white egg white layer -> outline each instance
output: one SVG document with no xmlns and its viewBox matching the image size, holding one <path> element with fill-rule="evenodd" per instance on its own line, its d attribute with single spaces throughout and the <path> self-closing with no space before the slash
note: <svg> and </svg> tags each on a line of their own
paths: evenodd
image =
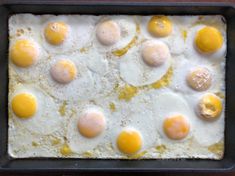
<svg viewBox="0 0 235 176">
<path fill-rule="evenodd" d="M 212 122 L 206 122 L 199 118 L 195 112 L 195 107 L 199 98 L 205 93 L 217 93 L 224 94 L 225 86 L 224 77 L 225 73 L 226 35 L 226 26 L 221 16 L 168 16 L 174 25 L 172 35 L 164 38 L 155 38 L 148 33 L 147 26 L 148 20 L 153 16 L 128 16 L 124 15 L 106 16 L 78 15 L 43 15 L 17 14 L 9 18 L 9 26 L 10 46 L 16 39 L 25 38 L 35 41 L 39 45 L 40 57 L 39 62 L 30 68 L 26 69 L 16 67 L 13 63 L 9 62 L 9 120 L 8 151 L 10 155 L 15 158 L 40 157 L 71 158 L 98 158 L 129 159 L 142 158 L 151 159 L 186 158 L 219 159 L 223 158 L 224 126 L 224 109 L 219 119 Z M 148 39 L 160 40 L 168 45 L 171 55 L 171 62 L 167 62 L 163 72 L 156 72 L 152 75 L 152 69 L 144 64 L 139 52 L 141 41 Z M 101 108 L 106 118 L 107 124 L 105 131 L 95 139 L 87 139 L 80 135 L 77 128 L 77 120 L 82 111 L 89 107 Z M 196 30 L 205 25 L 212 25 L 217 27 L 221 32 L 224 38 L 224 44 L 220 51 L 210 56 L 200 55 L 194 48 L 193 41 Z M 12 111 L 10 104 L 13 95 L 21 91 L 32 93 L 37 97 L 39 109 L 34 118 L 23 120 L 16 117 Z M 185 139 L 178 141 L 169 140 L 161 129 L 164 117 L 175 113 L 184 114 L 190 124 L 190 133 Z M 126 128 L 132 128 L 141 133 L 143 145 L 139 153 L 133 156 L 128 156 L 121 153 L 116 146 L 116 139 L 119 132 Z M 111 47 L 102 46 L 96 39 L 95 32 L 96 26 L 104 19 L 111 19 L 121 26 L 121 40 Z M 185 76 L 190 69 L 197 66 L 203 66 L 212 71 L 212 86 L 207 91 L 197 92 L 188 87 L 185 81 Z M 74 81 L 66 85 L 59 84 L 53 80 L 50 74 L 50 69 L 53 64 L 60 59 L 68 59 L 75 63 L 78 73 Z M 69 25 L 69 36 L 63 45 L 56 47 L 49 44 L 45 41 L 43 30 L 46 24 L 57 20 L 63 21 Z M 173 75 L 171 83 L 168 87 L 158 89 L 146 88 L 137 88 L 138 92 L 131 99 L 126 101 L 119 98 L 119 86 L 129 85 L 136 86 L 148 85 L 160 79 L 166 72 L 171 64 L 173 68 Z M 138 35 L 138 42 L 134 45 L 121 57 L 113 56 L 112 51 L 125 47 L 133 38 L 136 34 L 136 24 L 141 28 Z M 71 151 L 68 155 L 63 155 L 60 150 L 66 144 Z M 25 31 L 17 37 L 17 30 Z M 187 33 L 186 39 L 183 36 L 182 31 Z M 225 104 L 223 99 L 223 108 Z"/>
</svg>

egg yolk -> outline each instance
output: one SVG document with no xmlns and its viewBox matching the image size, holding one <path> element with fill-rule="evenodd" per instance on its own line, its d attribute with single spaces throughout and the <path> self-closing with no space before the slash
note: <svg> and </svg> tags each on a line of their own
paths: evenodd
<svg viewBox="0 0 235 176">
<path fill-rule="evenodd" d="M 166 16 L 162 16 L 160 15 L 158 16 L 153 16 L 150 20 L 148 24 L 148 30 L 150 33 L 151 34 L 156 37 L 165 37 L 171 34 L 172 30 L 172 23 L 170 19 Z"/>
<path fill-rule="evenodd" d="M 117 144 L 118 148 L 122 153 L 129 154 L 134 154 L 138 152 L 141 149 L 142 145 L 142 139 L 141 135 L 137 131 L 130 129 L 125 129 L 127 130 L 123 130 L 119 135 L 117 139 Z"/>
<path fill-rule="evenodd" d="M 54 80 L 60 83 L 65 84 L 69 83 L 70 82 L 75 79 L 77 73 L 77 69 L 75 65 L 72 61 L 66 60 L 61 60 L 56 63 L 56 64 L 52 66 L 50 72 Z"/>
<path fill-rule="evenodd" d="M 142 55 L 144 62 L 150 66 L 156 67 L 161 65 L 170 57 L 170 53 L 168 47 L 163 43 L 156 43 L 152 41 L 148 41 L 143 44 L 142 53 Z"/>
<path fill-rule="evenodd" d="M 80 133 L 85 137 L 89 138 L 93 138 L 99 135 L 104 131 L 106 123 L 105 120 L 105 118 L 102 112 L 95 110 L 88 110 L 80 116 L 77 126 Z"/>
<path fill-rule="evenodd" d="M 200 101 L 199 102 L 198 109 L 201 116 L 203 118 L 206 120 L 213 120 L 217 119 L 220 115 L 222 111 L 223 106 L 222 103 L 221 99 L 217 96 L 213 94 L 207 93 L 209 94 L 204 95 Z"/>
<path fill-rule="evenodd" d="M 210 54 L 215 52 L 221 48 L 223 43 L 223 39 L 222 35 L 219 31 L 219 30 L 213 27 L 208 26 L 203 28 L 198 31 L 195 38 L 195 42 L 196 46 L 200 52 Z"/>
<path fill-rule="evenodd" d="M 10 54 L 9 52 L 10 58 L 14 64 L 20 67 L 28 67 L 32 65 L 37 61 L 39 52 L 37 47 L 36 47 L 35 43 L 29 40 L 23 39 L 19 40 L 17 40 L 12 46 L 10 49 Z"/>
<path fill-rule="evenodd" d="M 204 91 L 208 89 L 211 85 L 212 79 L 211 75 L 208 69 L 200 67 L 198 68 L 196 68 L 190 72 L 187 76 L 186 81 L 187 79 L 187 84 L 192 88 L 195 90 L 200 91 Z"/>
<path fill-rule="evenodd" d="M 163 128 L 166 135 L 171 139 L 175 140 L 179 140 L 184 138 L 188 135 L 190 128 L 190 126 L 187 120 L 181 115 L 175 115 L 177 116 L 173 116 L 166 118 L 163 124 Z"/>
<path fill-rule="evenodd" d="M 121 35 L 120 29 L 117 23 L 113 21 L 109 20 L 98 25 L 96 32 L 96 36 L 99 41 L 101 44 L 109 46 L 115 44 L 120 39 Z"/>
<path fill-rule="evenodd" d="M 26 93 L 22 93 L 17 95 L 12 99 L 12 109 L 16 116 L 20 118 L 29 118 L 33 116 L 36 113 L 37 109 L 37 102 L 35 97 L 31 94 Z"/>
<path fill-rule="evenodd" d="M 68 34 L 68 27 L 65 23 L 61 22 L 50 22 L 52 23 L 48 23 L 44 30 L 44 35 L 47 41 L 48 42 L 53 45 L 58 45 L 62 44 L 65 40 Z"/>
</svg>

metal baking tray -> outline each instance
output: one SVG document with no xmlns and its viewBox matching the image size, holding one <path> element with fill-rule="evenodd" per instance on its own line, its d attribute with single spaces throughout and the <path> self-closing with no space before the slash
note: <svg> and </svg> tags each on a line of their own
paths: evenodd
<svg viewBox="0 0 235 176">
<path fill-rule="evenodd" d="M 5 2 L 0 0 L 0 80 L 0 168 L 0 172 L 48 172 L 61 172 L 102 171 L 113 171 L 118 172 L 131 171 L 135 172 L 144 171 L 201 171 L 205 172 L 210 171 L 220 171 L 222 172 L 235 171 L 235 4 L 223 3 L 183 3 L 149 2 L 149 3 L 137 1 L 85 1 L 67 0 L 41 1 L 37 0 L 33 1 L 19 0 L 9 0 Z M 155 14 L 178 15 L 211 15 L 220 14 L 224 16 L 227 22 L 227 50 L 226 73 L 226 111 L 225 151 L 224 158 L 218 161 L 212 160 L 189 159 L 171 160 L 173 159 L 165 160 L 110 160 L 88 159 L 54 159 L 50 158 L 18 159 L 14 159 L 9 156 L 7 152 L 8 118 L 8 29 L 8 20 L 9 16 L 16 13 L 51 14 L 115 14 L 144 15 Z"/>
</svg>

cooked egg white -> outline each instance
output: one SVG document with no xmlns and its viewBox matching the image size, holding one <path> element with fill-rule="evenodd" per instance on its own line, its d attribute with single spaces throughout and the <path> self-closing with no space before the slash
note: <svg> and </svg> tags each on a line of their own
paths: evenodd
<svg viewBox="0 0 235 176">
<path fill-rule="evenodd" d="M 84 15 L 41 15 L 19 14 L 10 16 L 9 23 L 9 126 L 8 149 L 10 156 L 17 158 L 34 157 L 126 159 L 206 158 L 213 159 L 221 159 L 223 155 L 225 98 L 224 74 L 226 42 L 226 26 L 222 20 L 221 16 L 136 16 L 118 15 L 112 16 L 104 15 L 100 16 Z M 212 36 L 213 40 L 207 45 L 208 36 Z"/>
</svg>

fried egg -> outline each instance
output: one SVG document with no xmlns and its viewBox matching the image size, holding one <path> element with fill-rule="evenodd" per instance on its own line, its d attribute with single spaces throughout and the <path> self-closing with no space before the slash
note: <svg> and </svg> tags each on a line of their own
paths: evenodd
<svg viewBox="0 0 235 176">
<path fill-rule="evenodd" d="M 189 60 L 183 57 L 179 57 L 181 58 L 177 58 L 177 62 L 175 62 L 174 67 L 174 73 L 170 87 L 174 90 L 178 92 L 189 94 L 198 92 L 207 91 L 211 91 L 218 92 L 224 89 L 224 74 L 223 76 L 224 69 L 219 65 L 214 65 L 207 61 L 208 60 L 204 60 L 201 62 L 196 61 L 198 60 Z"/>
<path fill-rule="evenodd" d="M 20 80 L 24 81 L 37 82 L 40 78 L 42 70 L 43 72 L 44 62 L 47 62 L 48 56 L 45 51 L 41 47 L 41 42 L 40 35 L 38 35 L 38 27 L 40 23 L 40 19 L 28 14 L 22 14 L 18 16 L 13 15 L 9 20 L 9 34 L 11 38 L 9 45 L 9 68 Z"/>
<path fill-rule="evenodd" d="M 103 96 L 109 93 L 115 85 L 115 79 L 113 79 L 113 75 L 108 67 L 108 62 L 98 55 L 88 55 L 77 53 L 69 55 L 56 55 L 51 59 L 50 63 L 46 65 L 46 71 L 44 74 L 44 78 L 41 82 L 41 86 L 51 95 L 57 99 L 69 101 L 74 102 L 80 102 L 84 100 L 89 100 L 96 96 Z M 66 67 L 63 65 L 67 65 Z"/>
<path fill-rule="evenodd" d="M 224 32 L 225 30 L 220 31 L 217 27 L 205 25 L 203 24 L 198 24 L 190 29 L 188 32 L 188 36 L 186 40 L 186 44 L 185 55 L 189 60 L 199 60 L 200 63 L 203 60 L 207 60 L 213 63 L 219 63 L 223 61 L 225 57 L 226 53 L 226 36 Z"/>
<path fill-rule="evenodd" d="M 43 46 L 49 53 L 54 54 L 63 54 L 69 52 L 76 51 L 82 48 L 87 45 L 91 38 L 94 30 L 95 24 L 95 17 L 87 16 L 86 17 L 78 15 L 70 16 L 65 16 L 61 15 L 59 16 L 47 15 L 43 15 L 42 18 L 41 36 L 43 40 Z"/>
<path fill-rule="evenodd" d="M 32 85 L 22 85 L 20 84 L 15 86 L 15 91 L 9 94 L 9 111 L 12 112 L 12 116 L 16 124 L 18 124 L 30 131 L 34 133 L 43 134 L 49 134 L 57 130 L 61 129 L 63 124 L 63 118 L 59 115 L 58 108 L 56 104 L 50 96 L 45 93 L 39 88 Z"/>
<path fill-rule="evenodd" d="M 123 80 L 127 83 L 134 86 L 140 86 L 147 85 L 153 83 L 162 78 L 162 76 L 166 73 L 169 68 L 171 64 L 171 58 L 168 47 L 162 42 L 157 40 L 151 40 L 144 42 L 141 47 L 135 47 L 132 49 L 124 56 L 123 57 L 120 62 L 120 75 Z"/>
<path fill-rule="evenodd" d="M 193 134 L 194 138 L 197 142 L 198 143 L 203 146 L 209 146 L 216 143 L 220 142 L 223 139 L 224 135 L 224 104 L 222 99 L 212 93 L 200 93 L 198 94 L 188 95 L 184 95 L 190 107 L 194 112 L 194 115 L 192 115 L 192 118 L 194 122 L 195 129 L 193 130 Z"/>
<path fill-rule="evenodd" d="M 161 140 L 163 144 L 166 143 L 178 142 L 187 140 L 191 136 L 193 135 L 192 130 L 193 132 L 194 122 L 192 116 L 194 112 L 190 108 L 186 100 L 179 95 L 170 91 L 165 90 L 164 92 L 156 96 L 156 100 L 158 103 L 153 104 L 154 108 L 154 112 L 158 118 L 157 129 L 161 135 L 162 140 Z"/>
<path fill-rule="evenodd" d="M 134 155 L 146 151 L 152 147 L 156 146 L 160 143 L 159 138 L 159 134 L 157 130 L 157 124 L 156 115 L 153 111 L 153 101 L 154 95 L 152 90 L 148 93 L 140 92 L 138 96 L 133 97 L 130 101 L 126 102 L 127 101 L 112 100 L 113 104 L 115 104 L 115 111 L 113 111 L 110 120 L 110 126 L 113 127 L 111 132 L 110 130 L 110 140 L 112 141 L 114 149 L 119 152 L 121 156 L 126 157 Z"/>
<path fill-rule="evenodd" d="M 125 52 L 127 52 L 125 48 L 129 48 L 136 42 L 135 39 L 136 34 L 137 35 L 138 31 L 138 27 L 136 23 L 135 18 L 132 16 L 111 16 L 113 17 L 102 16 L 97 25 L 96 28 L 94 36 L 94 47 L 98 49 L 97 51 L 102 52 L 112 52 L 114 56 L 121 56 L 125 54 Z"/>
<path fill-rule="evenodd" d="M 69 121 L 67 129 L 67 136 L 68 144 L 70 148 L 73 152 L 80 153 L 80 154 L 89 150 L 91 150 L 97 147 L 97 145 L 105 143 L 106 133 L 108 123 L 106 123 L 107 119 L 108 118 L 106 113 L 104 112 L 102 108 L 91 104 L 83 104 L 85 105 L 79 107 L 77 112 Z"/>
</svg>

